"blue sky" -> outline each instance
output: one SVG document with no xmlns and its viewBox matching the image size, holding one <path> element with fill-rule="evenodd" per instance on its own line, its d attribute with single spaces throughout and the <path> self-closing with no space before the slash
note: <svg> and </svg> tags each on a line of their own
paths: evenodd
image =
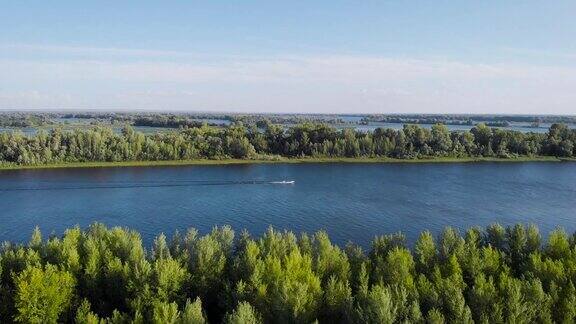
<svg viewBox="0 0 576 324">
<path fill-rule="evenodd" d="M 314 1 L 2 1 L 0 18 L 0 109 L 129 109 L 262 112 L 315 112 L 338 113 L 360 112 L 487 113 L 541 113 L 576 114 L 576 1 Z"/>
</svg>

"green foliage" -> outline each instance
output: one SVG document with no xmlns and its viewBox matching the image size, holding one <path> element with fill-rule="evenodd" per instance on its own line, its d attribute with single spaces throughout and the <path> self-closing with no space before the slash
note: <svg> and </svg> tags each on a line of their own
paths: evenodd
<svg viewBox="0 0 576 324">
<path fill-rule="evenodd" d="M 56 266 L 48 264 L 44 267 L 28 267 L 16 276 L 14 280 L 16 289 L 15 303 L 17 311 L 15 318 L 17 321 L 25 323 L 56 323 L 59 317 L 69 306 L 72 298 L 75 281 L 71 274 L 65 271 L 58 270 Z"/>
<path fill-rule="evenodd" d="M 34 135 L 26 136 L 19 132 L 0 133 L 0 164 L 21 165 L 39 165 L 72 162 L 100 162 L 211 159 L 247 159 L 259 157 L 384 157 L 404 159 L 413 159 L 437 157 L 488 157 L 511 158 L 522 156 L 541 156 L 576 157 L 576 131 L 562 124 L 553 124 L 547 134 L 527 133 L 493 128 L 480 124 L 467 131 L 449 131 L 445 125 L 437 124 L 428 129 L 415 125 L 407 124 L 400 130 L 378 128 L 372 132 L 355 131 L 349 128 L 339 130 L 328 125 L 308 122 L 294 125 L 287 129 L 267 122 L 261 124 L 262 130 L 253 125 L 246 127 L 240 121 L 224 128 L 210 127 L 195 121 L 170 119 L 166 120 L 159 117 L 158 126 L 181 127 L 178 131 L 145 135 L 129 127 L 123 128 L 121 132 L 115 132 L 113 128 L 100 126 L 87 129 L 62 130 L 57 127 L 49 132 L 41 131 Z M 136 125 L 157 125 L 148 123 L 145 117 L 140 117 L 136 119 Z"/>
<path fill-rule="evenodd" d="M 397 309 L 392 299 L 392 295 L 387 287 L 377 284 L 371 288 L 371 289 L 366 295 L 362 294 L 358 296 L 358 306 L 356 310 L 357 312 L 358 322 L 363 323 L 393 323 L 396 319 L 397 313 Z"/>
<path fill-rule="evenodd" d="M 164 302 L 156 302 L 154 306 L 152 321 L 152 323 L 157 324 L 174 324 L 178 323 L 180 317 L 180 313 L 179 313 L 177 304 L 174 302 L 170 303 Z"/>
<path fill-rule="evenodd" d="M 384 266 L 384 269 L 382 269 L 384 281 L 385 282 L 391 285 L 400 285 L 408 289 L 414 289 L 414 281 L 412 276 L 414 269 L 414 262 L 410 251 L 404 248 L 399 248 L 397 247 L 388 253 Z"/>
<path fill-rule="evenodd" d="M 185 324 L 202 324 L 207 323 L 203 312 L 202 305 L 200 298 L 196 298 L 196 300 L 192 303 L 190 303 L 190 300 L 187 300 L 183 311 L 180 319 L 180 323 Z"/>
<path fill-rule="evenodd" d="M 419 271 L 426 273 L 430 270 L 432 266 L 436 261 L 436 246 L 432 234 L 428 231 L 423 231 L 420 235 L 415 245 L 414 252 L 416 259 L 416 263 Z"/>
<path fill-rule="evenodd" d="M 348 282 L 346 281 L 339 281 L 333 275 L 328 281 L 324 289 L 324 304 L 322 307 L 322 313 L 321 318 L 328 322 L 345 322 L 350 320 L 351 312 L 353 305 L 353 301 L 352 292 Z"/>
<path fill-rule="evenodd" d="M 443 314 L 438 310 L 436 309 L 431 309 L 426 318 L 426 323 L 431 324 L 443 324 L 445 323 L 445 319 Z"/>
<path fill-rule="evenodd" d="M 250 304 L 246 302 L 241 302 L 236 309 L 225 317 L 224 323 L 229 324 L 258 324 L 262 323 L 262 320 Z"/>
<path fill-rule="evenodd" d="M 156 289 L 156 293 L 159 299 L 164 301 L 175 300 L 179 300 L 183 294 L 184 286 L 189 280 L 190 276 L 185 267 L 181 265 L 178 261 L 171 258 L 165 259 L 156 259 L 153 265 L 153 284 Z"/>
<path fill-rule="evenodd" d="M 331 243 L 327 234 L 323 232 L 298 237 L 289 231 L 280 232 L 271 228 L 259 238 L 253 238 L 245 231 L 237 238 L 230 227 L 216 228 L 203 236 L 191 228 L 184 237 L 177 233 L 169 244 L 164 235 L 157 236 L 149 252 L 144 249 L 139 233 L 126 229 L 95 224 L 86 229 L 74 228 L 67 230 L 62 237 L 43 238 L 39 229 L 35 229 L 28 244 L 4 243 L 0 251 L 0 314 L 2 322 L 51 323 L 60 322 L 93 323 L 259 323 L 268 322 L 291 323 L 554 323 L 570 323 L 576 321 L 576 254 L 574 240 L 561 229 L 553 230 L 544 242 L 536 227 L 519 225 L 506 228 L 494 224 L 484 229 L 470 228 L 463 237 L 455 229 L 447 228 L 435 239 L 430 231 L 422 233 L 410 250 L 402 234 L 383 235 L 374 239 L 370 252 L 365 254 L 360 247 L 350 244 L 343 249 Z"/>
<path fill-rule="evenodd" d="M 99 324 L 100 320 L 97 315 L 92 312 L 90 308 L 90 304 L 87 300 L 83 300 L 76 312 L 75 321 L 77 323 L 95 324 Z"/>
<path fill-rule="evenodd" d="M 269 256 L 260 261 L 251 280 L 256 289 L 255 304 L 265 309 L 264 314 L 266 318 L 278 320 L 284 322 L 311 322 L 317 317 L 321 298 L 321 290 L 320 279 L 312 270 L 312 261 L 310 256 L 303 255 L 296 249 L 283 257 Z"/>
</svg>

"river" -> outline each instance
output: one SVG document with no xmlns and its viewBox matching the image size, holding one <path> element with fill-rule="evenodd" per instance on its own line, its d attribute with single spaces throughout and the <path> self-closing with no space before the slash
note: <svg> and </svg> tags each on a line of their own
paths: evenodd
<svg viewBox="0 0 576 324">
<path fill-rule="evenodd" d="M 576 230 L 576 163 L 524 163 L 380 164 L 258 164 L 211 166 L 23 170 L 0 171 L 0 240 L 26 241 L 37 224 L 45 234 L 54 233 L 60 235 L 64 229 L 78 224 L 83 227 L 95 222 L 129 227 L 140 231 L 146 244 L 161 232 L 171 235 L 174 231 L 194 227 L 204 234 L 216 225 L 230 224 L 237 231 L 245 228 L 257 236 L 271 226 L 296 232 L 325 229 L 335 243 L 344 244 L 350 240 L 366 246 L 375 235 L 403 231 L 412 243 L 421 231 L 427 229 L 437 233 L 446 225 L 464 228 L 498 222 L 502 224 L 531 223 L 538 225 L 544 234 L 560 225 L 570 232 Z M 293 184 L 277 183 L 294 180 Z"/>
</svg>

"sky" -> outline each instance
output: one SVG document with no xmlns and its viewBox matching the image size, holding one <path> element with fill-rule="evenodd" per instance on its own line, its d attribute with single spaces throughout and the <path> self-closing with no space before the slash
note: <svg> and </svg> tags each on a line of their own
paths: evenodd
<svg viewBox="0 0 576 324">
<path fill-rule="evenodd" d="M 39 109 L 193 111 L 212 112 L 361 113 L 488 113 L 511 114 L 576 114 L 576 0 L 483 0 L 449 1 L 441 0 L 271 1 L 230 0 L 226 1 L 21 1 L 3 0 L 0 9 L 0 110 Z"/>
</svg>

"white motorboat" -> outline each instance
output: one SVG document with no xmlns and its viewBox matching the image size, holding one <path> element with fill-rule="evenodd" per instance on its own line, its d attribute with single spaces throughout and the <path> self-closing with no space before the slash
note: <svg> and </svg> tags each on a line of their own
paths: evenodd
<svg viewBox="0 0 576 324">
<path fill-rule="evenodd" d="M 277 184 L 293 184 L 296 182 L 292 180 L 290 181 L 282 180 L 284 181 L 275 181 L 270 183 Z"/>
</svg>

